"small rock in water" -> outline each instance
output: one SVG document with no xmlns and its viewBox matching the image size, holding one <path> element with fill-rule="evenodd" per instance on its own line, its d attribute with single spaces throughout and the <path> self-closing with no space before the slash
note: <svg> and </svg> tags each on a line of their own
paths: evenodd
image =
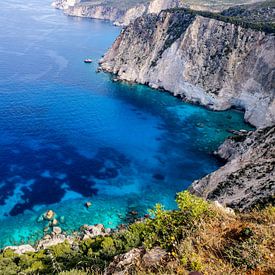
<svg viewBox="0 0 275 275">
<path fill-rule="evenodd" d="M 65 222 L 65 218 L 66 217 L 62 216 L 60 218 L 60 223 L 64 223 Z"/>
<path fill-rule="evenodd" d="M 49 210 L 43 215 L 44 219 L 48 220 L 52 220 L 54 218 L 55 214 L 53 210 Z"/>
<path fill-rule="evenodd" d="M 196 127 L 201 128 L 205 127 L 204 126 L 204 124 L 202 123 L 196 123 Z"/>
<path fill-rule="evenodd" d="M 44 218 L 42 215 L 38 217 L 37 222 L 43 222 Z"/>
<path fill-rule="evenodd" d="M 149 214 L 145 214 L 144 217 L 145 218 L 150 218 L 150 215 Z"/>
<path fill-rule="evenodd" d="M 58 220 L 57 219 L 53 219 L 51 223 L 51 226 L 56 226 L 58 224 Z"/>
<path fill-rule="evenodd" d="M 86 208 L 90 208 L 92 205 L 92 203 L 90 202 L 86 202 L 85 204 Z"/>
<path fill-rule="evenodd" d="M 49 227 L 47 225 L 43 230 L 44 232 L 48 232 L 49 231 Z"/>
<path fill-rule="evenodd" d="M 54 228 L 53 226 L 53 233 L 57 234 L 55 235 L 61 234 L 62 230 L 60 227 L 55 226 Z"/>
<path fill-rule="evenodd" d="M 129 213 L 133 216 L 139 215 L 138 214 L 138 212 L 136 211 L 130 211 Z"/>
</svg>

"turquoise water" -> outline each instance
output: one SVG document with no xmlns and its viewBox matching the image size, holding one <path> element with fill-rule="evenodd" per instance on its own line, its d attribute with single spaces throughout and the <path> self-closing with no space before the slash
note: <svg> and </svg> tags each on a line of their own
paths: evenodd
<svg viewBox="0 0 275 275">
<path fill-rule="evenodd" d="M 62 229 L 68 232 L 78 229 L 81 225 L 100 223 L 112 228 L 127 221 L 129 211 L 135 210 L 142 216 L 159 201 L 170 209 L 175 207 L 174 199 L 176 192 L 186 189 L 193 180 L 197 179 L 218 168 L 222 163 L 211 154 L 228 135 L 227 129 L 236 129 L 249 128 L 243 121 L 243 114 L 236 111 L 212 112 L 200 107 L 184 103 L 166 93 L 156 91 L 144 86 L 113 83 L 109 75 L 102 73 L 96 74 L 97 62 L 119 33 L 120 29 L 107 22 L 68 17 L 50 7 L 50 1 L 34 0 L 25 1 L 7 0 L 0 3 L 1 12 L 0 23 L 0 194 L 0 219 L 2 223 L 0 230 L 0 247 L 25 242 L 33 242 L 43 235 L 44 224 L 37 222 L 38 217 L 48 209 L 53 209 L 60 217 L 64 215 L 64 221 L 61 225 Z M 91 64 L 84 64 L 83 59 L 89 57 L 96 61 Z M 88 201 L 92 201 L 92 207 L 85 209 L 84 204 Z"/>
</svg>

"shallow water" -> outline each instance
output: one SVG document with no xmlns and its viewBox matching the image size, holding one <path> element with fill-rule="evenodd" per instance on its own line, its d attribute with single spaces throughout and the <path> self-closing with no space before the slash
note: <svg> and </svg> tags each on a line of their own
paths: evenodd
<svg viewBox="0 0 275 275">
<path fill-rule="evenodd" d="M 43 235 L 43 228 L 45 224 L 37 222 L 37 218 L 47 209 L 52 209 L 60 216 L 64 216 L 63 230 L 72 231 L 84 224 L 102 223 L 108 227 L 114 227 L 126 221 L 129 211 L 134 210 L 143 216 L 156 202 L 161 202 L 168 208 L 175 208 L 174 199 L 176 192 L 183 190 L 189 186 L 191 182 L 218 168 L 222 163 L 211 154 L 228 135 L 227 129 L 250 128 L 243 121 L 243 114 L 235 111 L 219 112 L 212 112 L 200 107 L 184 103 L 166 93 L 159 92 L 140 85 L 129 85 L 121 83 L 113 83 L 109 75 L 96 73 L 97 62 L 121 30 L 107 22 L 68 17 L 50 7 L 50 1 L 30 0 L 23 4 L 21 0 L 7 0 L 0 3 L 1 12 L 0 23 L 0 217 L 2 223 L 0 230 L 0 247 L 11 244 L 25 242 L 33 242 Z M 84 64 L 82 59 L 89 57 L 97 61 L 91 64 Z M 92 207 L 87 209 L 83 206 L 86 201 L 92 201 Z"/>
</svg>

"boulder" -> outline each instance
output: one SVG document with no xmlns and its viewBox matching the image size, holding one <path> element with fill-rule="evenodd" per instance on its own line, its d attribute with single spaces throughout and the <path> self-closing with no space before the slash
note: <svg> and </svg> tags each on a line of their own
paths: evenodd
<svg viewBox="0 0 275 275">
<path fill-rule="evenodd" d="M 54 226 L 53 229 L 53 233 L 57 235 L 61 234 L 62 233 L 62 229 L 60 227 Z"/>
<path fill-rule="evenodd" d="M 90 208 L 92 205 L 92 203 L 90 202 L 86 202 L 85 205 L 86 208 Z"/>
<path fill-rule="evenodd" d="M 141 264 L 142 260 L 142 256 L 145 252 L 145 250 L 141 248 L 135 248 L 124 254 L 116 256 L 114 259 L 107 268 L 104 273 L 105 275 L 122 274 L 133 274 L 133 267 L 138 266 Z"/>
<path fill-rule="evenodd" d="M 51 223 L 51 226 L 56 226 L 58 224 L 58 220 L 57 219 L 53 219 Z"/>
<path fill-rule="evenodd" d="M 55 213 L 53 210 L 48 210 L 47 212 L 46 210 L 46 214 L 45 212 L 43 216 L 45 220 L 50 220 L 54 219 Z"/>
<path fill-rule="evenodd" d="M 45 249 L 52 246 L 62 243 L 65 241 L 70 242 L 68 243 L 72 244 L 74 239 L 71 237 L 67 237 L 63 234 L 58 234 L 60 235 L 56 235 L 52 236 L 50 239 L 48 237 L 43 239 L 38 242 L 37 247 L 39 249 Z"/>
<path fill-rule="evenodd" d="M 143 263 L 145 267 L 153 267 L 159 264 L 168 256 L 167 252 L 163 249 L 159 247 L 156 247 L 149 251 L 144 254 L 142 258 Z"/>
<path fill-rule="evenodd" d="M 85 225 L 83 226 L 84 232 L 85 233 L 83 239 L 83 240 L 91 238 L 98 236 L 103 236 L 107 234 L 103 225 L 102 224 L 99 224 L 91 226 Z"/>
<path fill-rule="evenodd" d="M 235 213 L 233 209 L 228 207 L 223 206 L 222 204 L 217 201 L 213 201 L 215 202 L 213 204 L 219 209 L 223 212 L 230 215 L 235 215 Z"/>
</svg>

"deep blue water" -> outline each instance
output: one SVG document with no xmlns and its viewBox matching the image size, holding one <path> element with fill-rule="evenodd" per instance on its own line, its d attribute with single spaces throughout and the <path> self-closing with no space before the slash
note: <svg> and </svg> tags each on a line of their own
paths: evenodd
<svg viewBox="0 0 275 275">
<path fill-rule="evenodd" d="M 137 210 L 141 216 L 157 202 L 161 202 L 168 208 L 175 207 L 174 199 L 176 192 L 183 190 L 193 181 L 216 169 L 222 164 L 211 153 L 228 135 L 227 129 L 249 128 L 243 121 L 243 114 L 235 111 L 219 112 L 212 112 L 200 107 L 184 103 L 166 93 L 159 92 L 140 85 L 129 85 L 121 83 L 113 83 L 109 75 L 102 73 L 96 74 L 97 63 L 87 65 L 82 62 L 87 56 L 97 61 L 111 44 L 121 30 L 107 22 L 68 17 L 50 7 L 50 1 L 38 0 L 7 0 L 0 2 L 0 182 L 0 219 L 2 223 L 0 229 L 0 247 L 10 244 L 35 240 L 43 234 L 43 224 L 37 222 L 38 216 L 47 209 L 52 209 L 60 216 L 64 216 L 65 221 L 61 226 L 64 230 L 71 231 L 84 224 L 104 223 L 108 227 L 114 227 L 126 221 L 129 210 Z M 90 201 L 94 204 L 88 210 L 84 206 L 85 201 Z"/>
</svg>

